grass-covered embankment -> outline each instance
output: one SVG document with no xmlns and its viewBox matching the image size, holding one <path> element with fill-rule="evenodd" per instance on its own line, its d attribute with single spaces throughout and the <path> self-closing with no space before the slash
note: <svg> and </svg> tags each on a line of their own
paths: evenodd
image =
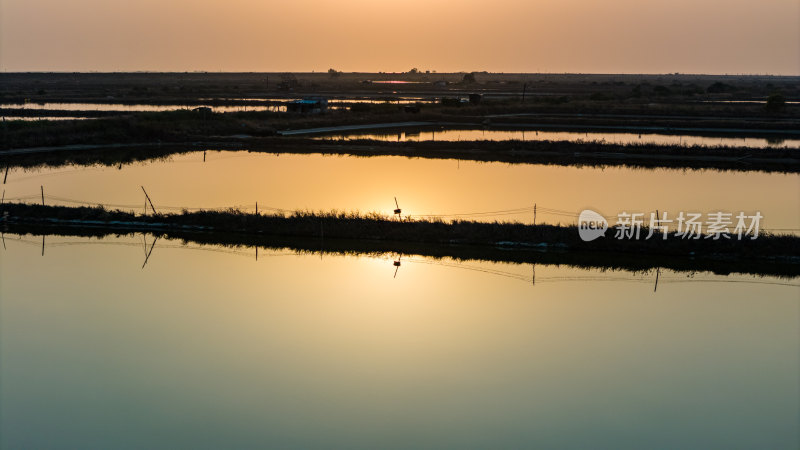
<svg viewBox="0 0 800 450">
<path fill-rule="evenodd" d="M 534 226 L 517 223 L 486 223 L 466 221 L 400 221 L 374 214 L 296 212 L 290 215 L 255 215 L 232 210 L 223 212 L 207 211 L 142 216 L 129 212 L 107 210 L 102 208 L 46 206 L 14 203 L 2 205 L 1 225 L 18 233 L 43 227 L 55 230 L 80 229 L 100 233 L 126 233 L 143 231 L 207 243 L 255 245 L 266 237 L 277 238 L 324 239 L 328 242 L 357 242 L 362 246 L 387 250 L 389 246 L 414 249 L 414 253 L 427 254 L 425 248 L 436 256 L 473 257 L 486 254 L 485 259 L 515 261 L 541 251 L 570 254 L 562 260 L 606 261 L 613 266 L 613 261 L 621 261 L 618 265 L 641 270 L 661 264 L 671 268 L 800 276 L 800 237 L 764 235 L 755 240 L 682 239 L 672 236 L 667 239 L 618 240 L 613 238 L 614 229 L 607 231 L 607 237 L 590 242 L 581 241 L 576 228 L 545 225 Z"/>
<path fill-rule="evenodd" d="M 674 146 L 651 144 L 618 144 L 595 142 L 531 141 L 388 142 L 368 140 L 319 140 L 304 138 L 262 137 L 203 141 L 184 144 L 169 144 L 138 146 L 101 146 L 43 148 L 6 153 L 0 152 L 0 165 L 23 167 L 58 166 L 69 164 L 96 164 L 113 165 L 124 164 L 205 149 L 298 154 L 333 154 L 363 157 L 378 156 L 401 156 L 413 158 L 456 159 L 468 161 L 593 166 L 624 166 L 638 168 L 681 168 L 794 173 L 800 172 L 800 152 L 796 149 L 780 148 Z"/>
<path fill-rule="evenodd" d="M 623 144 L 596 142 L 545 141 L 474 141 L 440 142 L 425 141 L 417 142 L 389 142 L 365 140 L 347 141 L 325 140 L 320 143 L 306 142 L 301 145 L 297 142 L 276 142 L 272 150 L 286 148 L 293 144 L 298 148 L 293 152 L 314 152 L 360 156 L 391 155 L 413 157 L 456 159 L 489 162 L 525 163 L 567 165 L 604 166 L 622 166 L 652 168 L 695 168 L 699 169 L 756 170 L 775 172 L 800 172 L 800 150 L 788 148 L 774 148 L 683 146 L 652 144 Z"/>
<path fill-rule="evenodd" d="M 244 133 L 255 136 L 269 136 L 275 133 L 266 119 L 278 113 L 260 112 L 257 120 L 246 117 L 238 117 L 234 114 L 218 114 L 184 110 L 180 111 L 138 113 L 115 117 L 69 121 L 7 121 L 0 124 L 0 151 L 7 149 L 86 144 L 112 144 L 168 142 L 189 142 L 211 136 L 232 135 Z"/>
</svg>

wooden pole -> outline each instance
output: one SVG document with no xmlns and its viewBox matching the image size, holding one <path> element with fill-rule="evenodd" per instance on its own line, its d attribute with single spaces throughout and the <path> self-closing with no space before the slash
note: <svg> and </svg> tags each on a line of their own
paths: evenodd
<svg viewBox="0 0 800 450">
<path fill-rule="evenodd" d="M 534 218 L 533 223 L 534 227 L 536 225 L 537 213 L 537 205 L 535 202 L 534 209 Z"/>
<path fill-rule="evenodd" d="M 44 256 L 45 248 L 45 235 L 42 235 L 42 256 Z"/>
<path fill-rule="evenodd" d="M 401 210 L 399 206 L 399 204 L 396 197 L 394 197 L 396 205 L 396 209 L 394 210 L 394 214 L 396 214 L 398 218 L 398 221 L 401 221 Z"/>
<path fill-rule="evenodd" d="M 40 186 L 41 190 L 42 206 L 46 205 L 45 204 L 44 199 L 43 189 L 43 186 Z"/>
<path fill-rule="evenodd" d="M 154 247 L 158 239 L 158 237 L 156 236 L 151 246 L 150 250 L 147 254 L 144 262 L 142 268 L 143 269 L 147 263 L 151 254 L 152 254 Z"/>
<path fill-rule="evenodd" d="M 147 203 L 148 201 L 154 214 L 157 215 L 157 213 L 149 196 L 143 186 L 140 186 L 144 193 L 146 197 Z"/>
<path fill-rule="evenodd" d="M 658 291 L 657 290 L 657 288 L 660 272 L 660 268 L 657 268 L 656 280 L 655 281 L 654 292 Z"/>
<path fill-rule="evenodd" d="M 9 165 L 7 165 L 6 168 L 4 177 L 3 184 L 6 184 L 7 177 L 9 170 Z"/>
</svg>

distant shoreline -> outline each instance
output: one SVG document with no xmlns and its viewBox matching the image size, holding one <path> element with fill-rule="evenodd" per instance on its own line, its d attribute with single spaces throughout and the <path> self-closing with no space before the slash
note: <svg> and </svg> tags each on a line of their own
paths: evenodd
<svg viewBox="0 0 800 450">
<path fill-rule="evenodd" d="M 311 153 L 365 156 L 387 155 L 541 164 L 706 169 L 800 173 L 800 150 L 791 148 L 712 147 L 659 144 L 561 141 L 532 141 L 388 142 L 377 140 L 313 140 L 304 135 L 310 130 L 378 129 L 385 124 L 427 124 L 438 127 L 507 130 L 589 131 L 756 137 L 777 140 L 800 137 L 800 76 L 778 77 L 723 75 L 700 76 L 679 74 L 639 75 L 448 73 L 332 73 L 88 73 L 0 74 L 0 114 L 34 117 L 95 117 L 91 120 L 33 121 L 5 121 L 0 124 L 0 164 L 26 166 L 89 162 L 122 163 L 197 149 L 217 149 L 283 153 Z M 186 106 L 178 110 L 146 112 L 124 110 L 58 107 L 25 108 L 26 104 L 60 103 L 107 103 Z M 288 109 L 288 102 L 306 97 L 319 99 L 320 107 Z M 226 106 L 242 106 L 242 110 L 222 109 Z M 281 104 L 281 110 L 264 108 Z"/>
</svg>

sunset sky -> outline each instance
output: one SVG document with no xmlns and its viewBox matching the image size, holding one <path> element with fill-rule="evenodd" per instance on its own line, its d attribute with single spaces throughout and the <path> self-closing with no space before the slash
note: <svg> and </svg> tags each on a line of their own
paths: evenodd
<svg viewBox="0 0 800 450">
<path fill-rule="evenodd" d="M 405 71 L 415 67 L 443 72 L 483 70 L 498 72 L 666 73 L 800 74 L 800 0 L 397 0 L 0 0 L 0 69 L 7 71 L 305 71 L 335 69 L 346 71 Z"/>
</svg>

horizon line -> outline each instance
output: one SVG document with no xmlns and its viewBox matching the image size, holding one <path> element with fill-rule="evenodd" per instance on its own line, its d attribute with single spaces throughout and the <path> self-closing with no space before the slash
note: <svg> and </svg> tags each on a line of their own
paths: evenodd
<svg viewBox="0 0 800 450">
<path fill-rule="evenodd" d="M 683 72 L 540 72 L 510 72 L 478 70 L 470 71 L 433 71 L 427 72 L 421 70 L 417 73 L 406 71 L 336 71 L 341 74 L 423 75 L 448 75 L 474 73 L 479 74 L 506 75 L 556 75 L 627 76 L 715 76 L 726 77 L 735 76 L 758 77 L 800 77 L 800 72 L 793 74 L 756 73 L 717 73 Z M 1 69 L 0 73 L 7 74 L 310 74 L 328 74 L 328 70 L 318 71 L 267 71 L 183 70 L 122 70 L 118 71 L 98 70 L 15 70 Z"/>
</svg>

